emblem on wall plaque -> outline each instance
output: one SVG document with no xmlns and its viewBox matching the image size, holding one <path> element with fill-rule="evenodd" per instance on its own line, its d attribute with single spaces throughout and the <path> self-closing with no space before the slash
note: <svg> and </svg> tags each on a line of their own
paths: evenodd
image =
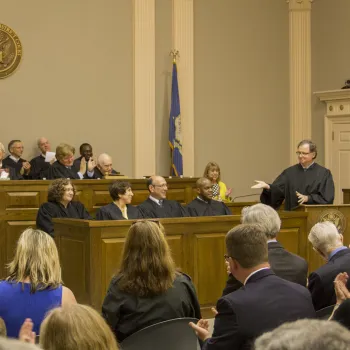
<svg viewBox="0 0 350 350">
<path fill-rule="evenodd" d="M 12 29 L 5 25 L 0 23 L 0 78 L 5 78 L 12 74 L 17 68 L 21 60 L 22 56 L 22 45 L 17 35 Z"/>
<path fill-rule="evenodd" d="M 345 216 L 339 211 L 334 209 L 331 209 L 321 212 L 318 218 L 318 222 L 330 221 L 331 222 L 336 226 L 339 232 L 339 233 L 343 234 L 346 228 L 347 224 L 347 222 Z"/>
</svg>

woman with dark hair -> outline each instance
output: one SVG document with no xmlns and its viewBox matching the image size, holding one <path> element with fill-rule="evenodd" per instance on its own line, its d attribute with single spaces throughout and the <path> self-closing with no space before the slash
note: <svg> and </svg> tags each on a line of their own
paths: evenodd
<svg viewBox="0 0 350 350">
<path fill-rule="evenodd" d="M 109 191 L 113 202 L 107 205 L 102 207 L 97 211 L 96 216 L 96 220 L 119 220 L 138 219 L 143 217 L 141 213 L 138 208 L 131 205 L 133 194 L 130 183 L 125 181 L 117 181 L 112 183 L 109 187 Z"/>
<path fill-rule="evenodd" d="M 189 276 L 176 271 L 173 259 L 161 225 L 151 221 L 138 221 L 131 226 L 127 235 L 123 250 L 120 268 L 116 276 L 112 279 L 102 307 L 103 316 L 120 342 L 138 330 L 156 323 L 172 319 L 186 317 L 194 317 L 200 319 L 200 308 L 195 289 Z"/>
<path fill-rule="evenodd" d="M 36 223 L 37 227 L 54 237 L 54 227 L 52 222 L 52 218 L 73 218 L 91 220 L 92 218 L 85 208 L 83 204 L 77 201 L 72 201 L 76 192 L 74 186 L 69 179 L 60 178 L 53 181 L 48 188 L 48 202 L 41 205 L 37 214 Z"/>
<path fill-rule="evenodd" d="M 212 185 L 213 195 L 212 199 L 225 202 L 231 202 L 231 198 L 230 197 L 232 190 L 231 188 L 227 189 L 226 185 L 221 180 L 221 176 L 220 169 L 219 165 L 215 162 L 209 162 L 206 166 L 204 172 L 203 177 L 208 179 L 211 181 Z"/>
</svg>

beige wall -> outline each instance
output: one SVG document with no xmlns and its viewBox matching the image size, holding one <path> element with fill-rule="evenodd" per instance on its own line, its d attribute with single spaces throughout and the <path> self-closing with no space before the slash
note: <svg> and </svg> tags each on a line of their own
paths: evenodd
<svg viewBox="0 0 350 350">
<path fill-rule="evenodd" d="M 156 169 L 157 174 L 165 175 L 169 175 L 170 169 L 170 150 L 168 142 L 169 119 L 171 100 L 171 84 L 172 62 L 169 54 L 172 48 L 172 0 L 156 0 L 156 72 L 155 84 L 156 110 Z"/>
<path fill-rule="evenodd" d="M 254 192 L 250 187 L 255 179 L 271 181 L 288 165 L 289 145 L 289 98 L 288 55 L 288 6 L 285 1 L 275 0 L 264 1 L 248 0 L 243 1 L 233 0 L 195 0 L 195 64 L 195 175 L 201 175 L 207 162 L 213 159 L 220 164 L 224 182 L 233 187 L 233 197 Z"/>
<path fill-rule="evenodd" d="M 35 153 L 35 141 L 38 136 L 46 135 L 54 146 L 63 141 L 73 144 L 77 149 L 82 142 L 89 142 L 93 145 L 95 154 L 107 151 L 113 156 L 115 169 L 127 174 L 132 174 L 133 140 L 133 53 L 132 0 L 62 0 L 58 1 L 36 0 L 17 0 L 5 1 L 1 0 L 1 23 L 10 26 L 20 37 L 23 47 L 23 60 L 18 71 L 12 76 L 6 79 L 0 80 L 1 108 L 1 124 L 0 139 L 5 145 L 10 140 L 16 138 L 23 139 L 25 146 L 24 157 L 30 159 Z"/>
<path fill-rule="evenodd" d="M 344 85 L 345 80 L 350 79 L 350 61 L 349 28 L 348 19 L 350 12 L 350 0 L 317 0 L 312 5 L 312 81 L 312 92 L 339 89 Z M 326 110 L 325 104 L 320 102 L 317 97 L 313 96 L 312 113 L 312 137 L 317 144 L 319 149 L 318 161 L 324 164 L 324 117 Z"/>
</svg>

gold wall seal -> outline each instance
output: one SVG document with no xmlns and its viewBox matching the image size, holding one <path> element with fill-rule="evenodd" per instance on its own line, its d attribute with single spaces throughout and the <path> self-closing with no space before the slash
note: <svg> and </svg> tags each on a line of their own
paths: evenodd
<svg viewBox="0 0 350 350">
<path fill-rule="evenodd" d="M 330 209 L 322 212 L 320 214 L 318 218 L 318 222 L 330 221 L 331 222 L 337 227 L 339 233 L 343 234 L 345 232 L 347 224 L 347 221 L 345 217 L 339 210 L 334 209 Z"/>
<path fill-rule="evenodd" d="M 5 25 L 0 23 L 0 78 L 5 78 L 12 74 L 18 66 L 21 60 L 22 56 L 22 45 L 17 35 L 12 29 Z"/>
</svg>

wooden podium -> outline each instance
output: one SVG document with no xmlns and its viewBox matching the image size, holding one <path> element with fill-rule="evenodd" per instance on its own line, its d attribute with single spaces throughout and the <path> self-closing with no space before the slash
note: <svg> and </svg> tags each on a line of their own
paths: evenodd
<svg viewBox="0 0 350 350">
<path fill-rule="evenodd" d="M 71 219 L 54 219 L 56 241 L 59 251 L 64 282 L 74 293 L 79 303 L 83 303 L 91 305 L 99 311 L 111 279 L 118 267 L 125 238 L 132 221 L 94 221 Z M 190 275 L 196 287 L 203 314 L 206 317 L 213 317 L 209 309 L 215 305 L 221 295 L 227 279 L 226 269 L 224 261 L 225 247 L 225 235 L 233 227 L 240 223 L 240 216 L 222 216 L 218 217 L 178 218 L 160 220 L 164 226 L 176 265 L 184 272 Z M 288 250 L 306 258 L 307 253 L 306 236 L 306 225 L 307 213 L 294 213 L 281 213 L 282 227 L 279 240 Z"/>
</svg>

